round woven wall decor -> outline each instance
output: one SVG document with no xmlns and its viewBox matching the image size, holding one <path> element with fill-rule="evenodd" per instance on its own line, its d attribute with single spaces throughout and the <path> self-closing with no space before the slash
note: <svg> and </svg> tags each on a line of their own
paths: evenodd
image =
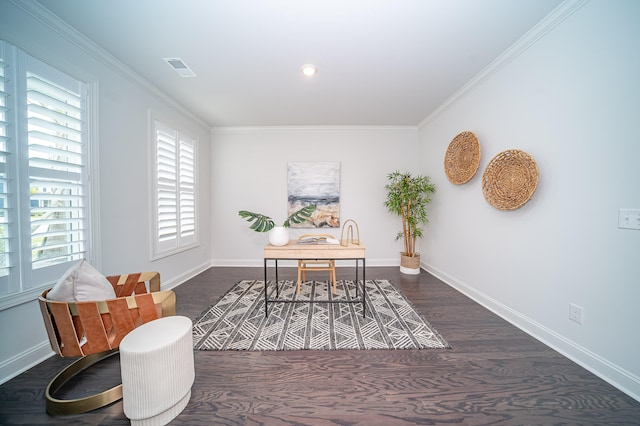
<svg viewBox="0 0 640 426">
<path fill-rule="evenodd" d="M 464 131 L 455 136 L 449 145 L 445 157 L 444 164 L 447 177 L 454 184 L 462 184 L 467 182 L 476 174 L 480 161 L 481 151 L 479 142 L 475 134 L 469 131 Z"/>
<path fill-rule="evenodd" d="M 539 173 L 536 162 L 530 155 L 523 151 L 513 149 L 501 152 L 492 159 L 485 170 L 482 180 L 482 188 L 485 199 L 493 206 L 501 210 L 514 210 L 525 204 L 532 196 L 537 186 Z"/>
</svg>

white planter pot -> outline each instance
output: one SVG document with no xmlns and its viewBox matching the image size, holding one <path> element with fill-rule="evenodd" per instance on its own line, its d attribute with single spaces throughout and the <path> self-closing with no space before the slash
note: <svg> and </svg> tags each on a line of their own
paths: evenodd
<svg viewBox="0 0 640 426">
<path fill-rule="evenodd" d="M 289 240 L 289 229 L 285 227 L 281 226 L 277 226 L 270 230 L 268 235 L 270 244 L 274 246 L 283 246 L 288 244 Z"/>
</svg>

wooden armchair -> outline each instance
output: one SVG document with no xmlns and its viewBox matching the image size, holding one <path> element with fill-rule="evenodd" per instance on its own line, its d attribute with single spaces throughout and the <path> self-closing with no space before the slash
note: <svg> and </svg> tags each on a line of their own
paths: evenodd
<svg viewBox="0 0 640 426">
<path fill-rule="evenodd" d="M 161 317 L 175 315 L 175 293 L 171 291 L 160 291 L 160 275 L 156 271 L 105 277 L 113 286 L 117 298 L 110 300 L 87 302 L 59 302 L 46 299 L 47 289 L 38 299 L 51 347 L 61 357 L 82 357 L 61 371 L 48 385 L 46 391 L 46 409 L 48 413 L 65 415 L 83 413 L 108 405 L 122 398 L 122 384 L 101 393 L 79 399 L 65 400 L 57 399 L 52 395 L 62 386 L 80 372 L 100 361 L 118 353 L 118 349 L 121 339 L 136 327 Z"/>
</svg>

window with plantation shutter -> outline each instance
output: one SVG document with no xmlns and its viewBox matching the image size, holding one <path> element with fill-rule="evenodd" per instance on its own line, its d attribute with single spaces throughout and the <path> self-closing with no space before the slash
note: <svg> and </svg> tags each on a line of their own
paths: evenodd
<svg viewBox="0 0 640 426">
<path fill-rule="evenodd" d="M 156 214 L 154 224 L 153 258 L 177 252 L 197 245 L 196 194 L 195 166 L 196 150 L 196 144 L 195 139 L 188 137 L 170 126 L 154 120 L 153 125 L 154 165 L 155 177 L 154 182 L 155 208 Z"/>
<path fill-rule="evenodd" d="M 34 269 L 81 259 L 85 251 L 86 212 L 84 202 L 84 159 L 82 134 L 83 114 L 81 94 L 59 86 L 42 76 L 28 71 L 27 76 L 27 93 L 28 127 L 32 264 Z"/>
<path fill-rule="evenodd" d="M 24 294 L 31 298 L 60 277 L 75 262 L 83 258 L 89 258 L 89 224 L 87 152 L 87 85 L 30 56 L 6 42 L 0 40 L 0 310 L 19 299 L 16 295 Z"/>
<path fill-rule="evenodd" d="M 8 83 L 9 81 L 6 70 L 8 65 L 4 58 L 5 54 L 4 45 L 0 45 L 0 296 L 9 293 L 10 288 L 9 283 L 9 278 L 12 262 L 10 251 L 9 208 L 8 197 L 9 197 L 7 161 L 9 137 L 8 128 L 9 124 L 8 119 L 9 115 L 8 100 L 9 95 L 8 90 Z"/>
</svg>

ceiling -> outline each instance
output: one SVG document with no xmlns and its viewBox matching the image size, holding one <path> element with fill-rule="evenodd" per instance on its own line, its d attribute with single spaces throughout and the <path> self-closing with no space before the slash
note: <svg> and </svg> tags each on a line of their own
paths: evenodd
<svg viewBox="0 0 640 426">
<path fill-rule="evenodd" d="M 37 0 L 45 7 L 157 87 L 210 126 L 417 125 L 434 110 L 560 4 L 559 0 L 175 0 Z M 162 58 L 180 58 L 198 75 L 193 78 L 181 78 Z M 303 76 L 299 68 L 306 63 L 316 64 L 319 73 L 313 78 Z"/>
</svg>

